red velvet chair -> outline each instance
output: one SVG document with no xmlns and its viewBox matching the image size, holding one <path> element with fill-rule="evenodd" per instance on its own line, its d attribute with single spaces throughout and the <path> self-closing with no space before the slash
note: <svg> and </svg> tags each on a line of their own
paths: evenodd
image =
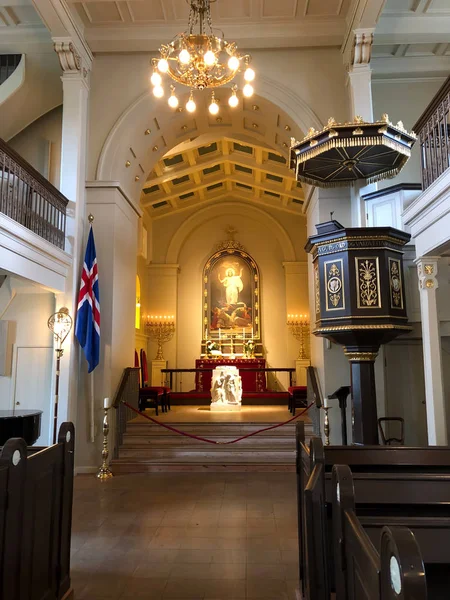
<svg viewBox="0 0 450 600">
<path fill-rule="evenodd" d="M 289 411 L 294 415 L 297 407 L 304 408 L 307 406 L 307 386 L 292 386 L 287 389 L 289 394 L 288 407 Z"/>
<path fill-rule="evenodd" d="M 155 407 L 156 415 L 158 415 L 158 405 L 161 405 L 162 412 L 167 412 L 170 408 L 170 388 L 163 386 L 148 386 L 148 368 L 146 354 L 145 350 L 141 349 L 140 352 L 141 382 L 141 386 L 139 394 L 139 409 L 141 412 L 150 405 Z"/>
</svg>

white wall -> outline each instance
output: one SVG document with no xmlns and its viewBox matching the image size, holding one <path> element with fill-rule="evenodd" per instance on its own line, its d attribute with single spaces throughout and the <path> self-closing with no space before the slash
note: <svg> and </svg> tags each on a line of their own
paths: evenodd
<svg viewBox="0 0 450 600">
<path fill-rule="evenodd" d="M 55 186 L 59 189 L 61 156 L 62 116 L 62 106 L 59 106 L 42 116 L 18 134 L 8 141 L 9 145 Z"/>
<path fill-rule="evenodd" d="M 24 44 L 20 45 L 25 54 L 25 79 L 23 85 L 1 105 L 0 114 L 0 137 L 8 141 L 37 119 L 62 103 L 62 84 L 60 79 L 61 71 L 59 60 L 49 35 L 48 44 L 29 44 L 24 51 Z M 9 36 L 5 36 L 4 40 L 0 38 L 0 52 L 7 53 L 13 51 L 8 46 Z"/>
<path fill-rule="evenodd" d="M 433 78 L 429 80 L 373 80 L 372 85 L 374 112 L 374 119 L 380 119 L 383 113 L 388 113 L 391 122 L 396 123 L 401 120 L 408 131 L 410 131 L 445 80 Z M 418 140 L 413 147 L 411 157 L 399 175 L 395 178 L 382 181 L 378 184 L 379 189 L 400 183 L 421 183 L 421 173 L 419 145 Z"/>
<path fill-rule="evenodd" d="M 17 292 L 1 319 L 10 321 L 10 334 L 8 343 L 11 361 L 8 365 L 8 375 L 0 377 L 0 409 L 39 409 L 43 411 L 39 444 L 48 444 L 51 440 L 50 433 L 52 427 L 51 418 L 53 411 L 52 379 L 54 355 L 52 335 L 47 326 L 47 320 L 55 311 L 55 295 L 44 289 L 29 284 L 23 280 L 9 277 L 0 289 L 0 315 L 11 298 L 11 289 Z M 27 374 L 27 377 L 20 377 L 21 381 L 17 381 L 17 374 Z M 62 359 L 62 368 L 64 368 L 64 359 Z"/>
</svg>

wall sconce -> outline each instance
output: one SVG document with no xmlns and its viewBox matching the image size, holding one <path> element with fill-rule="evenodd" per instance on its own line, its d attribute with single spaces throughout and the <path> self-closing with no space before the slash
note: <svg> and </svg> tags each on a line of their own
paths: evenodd
<svg viewBox="0 0 450 600">
<path fill-rule="evenodd" d="M 55 343 L 56 359 L 55 391 L 54 412 L 53 439 L 53 444 L 56 444 L 58 411 L 59 389 L 60 365 L 60 361 L 64 351 L 62 345 L 72 329 L 73 321 L 69 313 L 68 308 L 64 307 L 57 312 L 50 316 L 47 323 L 48 327 L 53 333 Z"/>
</svg>

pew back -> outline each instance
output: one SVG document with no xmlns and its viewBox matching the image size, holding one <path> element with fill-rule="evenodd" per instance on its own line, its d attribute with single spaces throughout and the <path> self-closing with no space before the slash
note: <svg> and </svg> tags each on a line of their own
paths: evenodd
<svg viewBox="0 0 450 600">
<path fill-rule="evenodd" d="M 364 529 L 355 512 L 355 500 L 352 473 L 347 465 L 334 465 L 333 470 L 333 552 L 335 559 L 336 600 L 395 600 L 400 598 L 404 600 L 427 600 L 427 593 L 424 567 L 419 547 L 413 533 L 408 528 L 382 528 L 380 551 L 377 551 Z"/>
<path fill-rule="evenodd" d="M 3 484 L 0 493 L 0 531 L 4 532 L 0 539 L 0 600 L 59 600 L 70 590 L 70 546 L 73 486 L 74 444 L 74 428 L 72 423 L 63 423 L 60 429 L 57 444 L 45 448 L 27 447 L 22 439 L 13 438 L 7 441 L 0 455 L 0 480 Z M 7 498 L 7 502 L 2 502 L 3 498 Z"/>
</svg>

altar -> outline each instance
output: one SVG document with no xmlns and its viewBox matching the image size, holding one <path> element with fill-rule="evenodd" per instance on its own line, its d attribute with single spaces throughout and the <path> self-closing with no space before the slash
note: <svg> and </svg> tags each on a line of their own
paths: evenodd
<svg viewBox="0 0 450 600">
<path fill-rule="evenodd" d="M 216 367 L 225 365 L 237 367 L 242 380 L 242 388 L 243 392 L 267 392 L 266 375 L 264 371 L 246 371 L 242 369 L 263 369 L 267 366 L 264 358 L 240 358 L 230 359 L 224 358 L 212 359 L 206 358 L 196 360 L 195 369 L 215 369 Z M 211 388 L 212 371 L 196 372 L 195 381 L 195 392 L 209 392 Z"/>
</svg>

